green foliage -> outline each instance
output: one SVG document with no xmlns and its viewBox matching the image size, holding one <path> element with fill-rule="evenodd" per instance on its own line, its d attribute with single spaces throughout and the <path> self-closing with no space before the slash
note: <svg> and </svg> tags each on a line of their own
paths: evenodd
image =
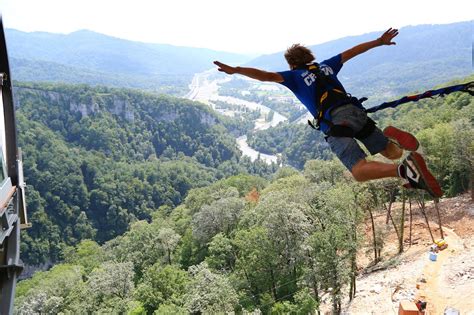
<svg viewBox="0 0 474 315">
<path fill-rule="evenodd" d="M 19 282 L 17 286 L 15 303 L 19 314 L 45 313 L 56 312 L 65 308 L 67 304 L 66 298 L 74 291 L 75 287 L 83 282 L 82 277 L 82 272 L 80 266 L 68 265 L 57 265 L 47 272 L 38 272 L 30 279 Z"/>
<path fill-rule="evenodd" d="M 191 276 L 191 281 L 189 285 L 187 293 L 185 296 L 185 306 L 190 313 L 196 313 L 211 314 L 225 312 L 232 312 L 238 300 L 237 295 L 226 277 L 222 275 L 212 272 L 208 267 L 206 263 L 201 264 L 196 266 L 190 267 L 189 272 Z"/>
<path fill-rule="evenodd" d="M 69 248 L 65 251 L 64 255 L 64 259 L 65 263 L 74 264 L 82 266 L 85 274 L 89 274 L 94 269 L 98 267 L 101 263 L 105 261 L 105 254 L 103 248 L 101 247 L 95 242 L 91 240 L 83 240 L 74 248 Z"/>
<path fill-rule="evenodd" d="M 172 304 L 161 304 L 159 308 L 154 312 L 154 314 L 159 315 L 173 314 L 180 315 L 184 315 L 188 314 L 188 313 L 185 308 Z"/>
<path fill-rule="evenodd" d="M 161 242 L 159 231 L 156 224 L 150 224 L 144 221 L 138 221 L 131 226 L 130 230 L 123 235 L 108 242 L 104 246 L 107 253 L 117 261 L 127 261 L 132 263 L 134 268 L 135 274 L 136 272 L 140 277 L 146 269 L 155 264 L 155 262 L 160 260 L 167 261 L 166 256 L 166 249 Z"/>
<path fill-rule="evenodd" d="M 248 136 L 248 144 L 253 148 L 265 154 L 274 154 L 281 153 L 283 162 L 292 166 L 298 169 L 302 169 L 307 160 L 314 159 L 329 159 L 333 156 L 327 144 L 324 140 L 322 133 L 314 130 L 305 124 L 281 124 L 274 128 L 258 131 Z"/>
<path fill-rule="evenodd" d="M 292 302 L 286 301 L 282 301 L 284 302 L 278 302 L 274 304 L 271 310 L 271 314 L 273 315 L 277 315 L 292 314 L 296 312 L 296 306 L 291 303 Z"/>
<path fill-rule="evenodd" d="M 344 180 L 343 176 L 346 169 L 338 159 L 334 159 L 329 161 L 315 160 L 310 160 L 305 163 L 304 170 L 304 174 L 307 179 L 311 182 L 317 183 L 328 182 L 333 185 L 337 184 L 336 183 Z"/>
<path fill-rule="evenodd" d="M 91 151 L 64 140 L 63 133 L 41 128 L 42 124 L 30 121 L 20 112 L 19 119 L 24 126 L 31 126 L 24 141 L 29 159 L 27 170 L 33 184 L 30 191 L 33 223 L 47 232 L 47 236 L 33 228 L 24 238 L 23 248 L 32 260 L 40 261 L 46 257 L 64 258 L 68 265 L 57 265 L 49 271 L 35 274 L 32 278 L 18 283 L 17 308 L 21 314 L 40 313 L 125 313 L 142 314 L 247 312 L 313 314 L 318 310 L 323 294 L 330 294 L 334 314 L 341 312 L 346 289 L 353 280 L 357 271 L 356 254 L 362 241 L 358 234 L 363 218 L 362 210 L 373 209 L 387 197 L 381 188 L 386 182 L 354 183 L 340 162 L 333 160 L 305 160 L 303 172 L 289 166 L 266 178 L 238 171 L 243 165 L 228 161 L 233 176 L 227 177 L 211 166 L 198 163 L 194 156 L 182 156 L 176 161 L 154 154 L 145 160 L 131 155 L 123 159 L 118 159 L 104 151 Z M 473 135 L 472 126 L 473 100 L 460 95 L 451 95 L 442 102 L 438 98 L 378 115 L 381 127 L 393 123 L 415 133 L 421 142 L 430 167 L 450 194 L 465 190 L 472 175 Z M 107 240 L 102 246 L 96 240 Z M 382 233 L 376 233 L 375 238 L 383 237 Z"/>
<path fill-rule="evenodd" d="M 141 301 L 147 313 L 151 313 L 155 310 L 163 311 L 168 308 L 180 306 L 183 306 L 184 302 L 183 298 L 188 284 L 190 280 L 188 274 L 184 271 L 175 266 L 170 265 L 163 267 L 158 263 L 148 268 L 142 279 L 142 283 L 137 287 L 136 296 L 137 300 Z"/>
<path fill-rule="evenodd" d="M 222 233 L 218 233 L 213 237 L 211 242 L 209 242 L 209 253 L 206 258 L 206 262 L 212 269 L 217 270 L 221 270 L 232 271 L 235 267 L 235 256 L 233 243 L 231 238 L 229 238 Z"/>
<path fill-rule="evenodd" d="M 129 312 L 126 314 L 129 315 L 145 315 L 146 313 L 145 309 L 141 303 L 134 301 L 133 301 L 129 303 L 130 307 L 129 308 Z"/>
<path fill-rule="evenodd" d="M 297 311 L 295 311 L 299 314 L 313 314 L 317 313 L 315 311 L 318 307 L 318 303 L 316 302 L 314 298 L 311 294 L 309 289 L 308 288 L 304 288 L 295 294 L 295 303 L 297 307 Z"/>
<path fill-rule="evenodd" d="M 19 136 L 19 144 L 23 152 L 25 177 L 28 183 L 28 208 L 33 227 L 26 232 L 22 245 L 23 259 L 30 264 L 38 264 L 47 261 L 58 262 L 65 248 L 77 245 L 81 240 L 88 239 L 102 243 L 126 232 L 132 223 L 138 220 L 149 220 L 153 212 L 163 205 L 174 207 L 182 203 L 190 189 L 208 185 L 220 178 L 240 174 L 231 180 L 242 194 L 255 187 L 262 187 L 263 179 L 241 173 L 271 174 L 276 166 L 260 165 L 241 158 L 234 139 L 220 122 L 220 118 L 204 105 L 180 99 L 129 90 L 119 90 L 102 87 L 75 86 L 48 84 L 23 84 L 15 90 Z"/>
<path fill-rule="evenodd" d="M 307 242 L 310 249 L 311 265 L 311 277 L 324 287 L 332 288 L 331 293 L 333 305 L 333 312 L 340 312 L 343 294 L 342 289 L 345 283 L 349 282 L 351 270 L 350 264 L 352 255 L 355 255 L 357 246 L 356 237 L 356 227 L 360 220 L 359 209 L 351 190 L 350 186 L 344 185 L 337 185 L 324 190 L 313 199 L 311 214 L 317 224 L 316 231 Z"/>
<path fill-rule="evenodd" d="M 245 202 L 240 198 L 231 196 L 226 198 L 222 198 L 208 205 L 204 205 L 193 217 L 192 227 L 193 229 L 193 237 L 200 242 L 207 243 L 217 234 L 222 233 L 228 236 L 236 226 L 245 205 Z"/>
<path fill-rule="evenodd" d="M 255 176 L 241 175 L 223 179 L 205 187 L 191 189 L 183 203 L 177 207 L 164 206 L 153 213 L 151 222 L 139 221 L 132 224 L 129 231 L 99 247 L 94 241 L 86 240 L 64 251 L 65 260 L 79 264 L 77 281 L 73 283 L 67 294 L 49 293 L 34 295 L 42 286 L 42 281 L 30 282 L 28 290 L 20 290 L 22 296 L 29 295 L 35 298 L 33 302 L 22 297 L 18 298 L 19 307 L 28 310 L 54 309 L 58 312 L 90 312 L 150 314 L 181 313 L 201 313 L 206 314 L 237 311 L 310 314 L 318 308 L 319 298 L 315 291 L 325 291 L 328 287 L 341 289 L 349 280 L 350 255 L 358 244 L 354 239 L 353 229 L 358 223 L 357 207 L 354 203 L 355 190 L 340 183 L 338 175 L 334 177 L 336 185 L 327 180 L 313 182 L 293 169 L 283 176 L 277 176 L 270 182 Z M 246 199 L 250 191 L 258 192 L 258 198 L 251 201 Z M 331 291 L 336 301 L 342 299 L 342 291 Z M 336 168 L 333 162 L 321 162 L 320 167 Z"/>
<path fill-rule="evenodd" d="M 298 174 L 298 170 L 294 169 L 296 168 L 288 167 L 282 167 L 276 172 L 273 178 L 275 179 L 273 180 L 277 180 L 281 178 L 288 177 Z"/>
<path fill-rule="evenodd" d="M 78 266 L 64 264 L 55 266 L 49 272 L 38 272 L 30 279 L 25 280 L 18 283 L 16 293 L 19 298 L 29 295 L 41 286 L 42 292 L 53 292 L 55 295 L 64 291 L 68 292 L 70 290 L 70 286 L 74 283 L 82 280 L 81 273 L 81 268 Z"/>
</svg>

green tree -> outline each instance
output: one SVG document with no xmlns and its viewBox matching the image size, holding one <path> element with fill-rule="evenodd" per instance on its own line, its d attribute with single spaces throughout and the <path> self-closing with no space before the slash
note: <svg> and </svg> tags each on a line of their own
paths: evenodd
<svg viewBox="0 0 474 315">
<path fill-rule="evenodd" d="M 172 253 L 175 249 L 179 242 L 180 238 L 180 237 L 174 230 L 170 228 L 164 227 L 159 230 L 158 235 L 158 240 L 159 240 L 162 247 L 165 252 L 167 259 L 167 263 L 171 265 L 172 261 L 171 257 Z"/>
<path fill-rule="evenodd" d="M 82 266 L 85 274 L 89 274 L 94 268 L 98 267 L 101 263 L 105 261 L 105 254 L 101 246 L 100 246 L 95 242 L 91 240 L 85 240 L 81 241 L 75 248 L 70 248 L 64 252 L 64 260 L 66 263 L 79 265 Z"/>
<path fill-rule="evenodd" d="M 206 243 L 216 235 L 221 232 L 227 235 L 236 227 L 242 211 L 246 203 L 240 198 L 234 197 L 225 198 L 219 199 L 209 205 L 204 205 L 199 212 L 194 215 L 192 223 L 193 229 L 193 236 L 200 242 Z"/>
<path fill-rule="evenodd" d="M 102 264 L 91 273 L 87 282 L 88 290 L 86 291 L 93 295 L 96 307 L 97 305 L 96 311 L 113 312 L 125 312 L 128 308 L 128 304 L 132 299 L 135 287 L 133 281 L 134 275 L 133 268 L 133 264 L 129 262 L 119 263 L 110 261 Z"/>
<path fill-rule="evenodd" d="M 238 301 L 237 293 L 225 276 L 212 272 L 208 267 L 206 263 L 202 263 L 199 265 L 190 267 L 189 271 L 191 278 L 185 297 L 185 305 L 188 311 L 192 313 L 199 312 L 205 314 L 210 314 L 224 312 L 233 312 L 237 305 Z"/>
<path fill-rule="evenodd" d="M 149 314 L 163 305 L 168 305 L 183 306 L 184 302 L 184 297 L 189 280 L 187 272 L 182 270 L 175 266 L 169 265 L 163 267 L 158 263 L 148 268 L 143 277 L 143 282 L 138 287 L 135 294 L 137 299 L 142 302 L 144 307 Z"/>
<path fill-rule="evenodd" d="M 49 272 L 37 272 L 31 279 L 27 279 L 18 283 L 16 293 L 16 298 L 15 302 L 16 308 L 20 314 L 59 312 L 64 310 L 67 306 L 66 299 L 76 287 L 83 284 L 81 267 L 72 265 L 55 265 Z"/>
</svg>

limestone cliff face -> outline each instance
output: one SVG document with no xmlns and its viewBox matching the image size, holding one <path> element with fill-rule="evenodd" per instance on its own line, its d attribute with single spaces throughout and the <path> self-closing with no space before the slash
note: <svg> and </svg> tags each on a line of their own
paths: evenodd
<svg viewBox="0 0 474 315">
<path fill-rule="evenodd" d="M 128 100 L 122 99 L 115 97 L 114 96 L 113 102 L 113 106 L 108 110 L 113 114 L 122 117 L 126 120 L 130 122 L 133 122 L 135 118 L 134 115 L 131 104 Z"/>
<path fill-rule="evenodd" d="M 73 101 L 69 102 L 69 107 L 70 111 L 75 112 L 80 112 L 82 116 L 82 117 L 86 117 L 94 113 L 98 112 L 99 108 L 97 103 L 93 103 L 89 104 L 85 103 L 77 103 Z"/>
<path fill-rule="evenodd" d="M 16 107 L 19 108 L 22 106 L 22 99 L 19 95 L 32 93 L 51 104 L 58 103 L 68 104 L 69 110 L 74 113 L 78 112 L 83 117 L 87 117 L 97 113 L 103 109 L 130 122 L 133 122 L 135 118 L 131 103 L 126 99 L 108 95 L 96 97 L 91 97 L 87 100 L 79 100 L 72 96 L 64 93 L 36 88 L 17 87 L 19 88 L 14 88 L 14 102 Z M 101 106 L 108 103 L 112 105 L 110 105 Z M 108 100 L 107 98 L 113 98 L 112 100 Z"/>
<path fill-rule="evenodd" d="M 39 88 L 25 87 L 14 88 L 14 101 L 17 108 L 21 108 L 24 97 L 18 95 L 34 94 L 39 98 L 50 104 L 56 104 L 60 103 L 65 104 L 70 111 L 74 113 L 80 113 L 82 117 L 87 117 L 105 111 L 132 123 L 138 118 L 139 114 L 136 109 L 140 108 L 143 112 L 148 112 L 150 108 L 154 107 L 154 110 L 150 110 L 155 121 L 160 122 L 172 122 L 178 119 L 185 119 L 186 113 L 190 114 L 189 107 L 186 109 L 163 105 L 158 107 L 148 100 L 144 102 L 134 103 L 125 97 L 121 97 L 109 94 L 98 94 L 87 97 L 77 97 L 64 92 L 51 91 Z M 202 125 L 213 126 L 219 123 L 215 115 L 205 110 L 195 110 L 192 115 L 193 119 L 198 119 Z"/>
</svg>

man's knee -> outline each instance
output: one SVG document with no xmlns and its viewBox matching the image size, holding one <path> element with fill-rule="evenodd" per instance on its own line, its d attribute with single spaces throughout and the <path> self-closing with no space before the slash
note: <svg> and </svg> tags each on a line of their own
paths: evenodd
<svg viewBox="0 0 474 315">
<path fill-rule="evenodd" d="M 392 142 L 388 142 L 388 143 L 385 150 L 381 152 L 382 155 L 391 160 L 398 159 L 402 156 L 403 152 L 403 150 L 395 144 Z"/>
</svg>

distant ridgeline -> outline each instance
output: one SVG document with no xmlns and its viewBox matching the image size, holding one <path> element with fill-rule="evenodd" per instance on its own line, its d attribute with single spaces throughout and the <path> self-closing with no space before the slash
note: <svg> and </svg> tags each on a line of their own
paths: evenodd
<svg viewBox="0 0 474 315">
<path fill-rule="evenodd" d="M 176 95 L 183 95 L 188 92 L 188 85 L 195 73 L 204 71 L 213 67 L 212 61 L 216 59 L 239 63 L 249 61 L 249 56 L 198 48 L 180 47 L 169 45 L 144 43 L 125 40 L 104 35 L 89 31 L 78 31 L 67 35 L 38 32 L 28 33 L 10 29 L 6 33 L 12 71 L 14 80 L 42 82 L 77 83 L 146 89 Z"/>
<path fill-rule="evenodd" d="M 220 178 L 240 173 L 271 174 L 277 166 L 269 166 L 260 161 L 252 163 L 248 158 L 241 158 L 241 154 L 231 133 L 236 131 L 205 105 L 173 97 L 157 96 L 135 91 L 77 86 L 16 83 L 15 103 L 18 107 L 19 141 L 24 154 L 25 174 L 29 191 L 29 208 L 34 224 L 23 239 L 23 251 L 26 262 L 36 264 L 48 259 L 57 260 L 62 247 L 87 238 L 102 242 L 126 231 L 130 223 L 138 219 L 149 219 L 152 212 L 164 205 L 176 206 L 180 204 L 189 189 L 210 184 Z"/>
<path fill-rule="evenodd" d="M 12 70 L 14 80 L 42 82 L 79 83 L 146 89 L 176 95 L 184 95 L 188 90 L 193 74 L 212 68 L 212 61 L 217 59 L 232 64 L 244 64 L 276 71 L 288 69 L 282 52 L 261 56 L 251 61 L 249 56 L 215 51 L 204 49 L 135 42 L 116 38 L 88 31 L 80 31 L 65 35 L 39 32 L 27 33 L 10 29 L 6 34 Z M 356 96 L 370 96 L 368 104 L 374 104 L 382 100 L 421 89 L 425 89 L 452 79 L 469 75 L 472 70 L 472 21 L 441 25 L 426 25 L 403 27 L 396 39 L 397 46 L 381 47 L 353 59 L 343 67 L 340 76 L 348 91 Z M 375 39 L 382 31 L 343 38 L 316 45 L 310 46 L 319 61 L 329 58 L 359 43 Z"/>
<path fill-rule="evenodd" d="M 379 102 L 407 93 L 411 93 L 420 89 L 429 89 L 450 80 L 467 76 L 472 73 L 472 21 L 441 25 L 424 25 L 403 27 L 395 39 L 396 45 L 376 48 L 351 60 L 344 66 L 339 74 L 339 78 L 348 92 L 358 97 L 369 96 L 367 104 L 374 105 Z M 380 36 L 382 32 L 374 32 L 362 35 L 347 37 L 308 47 L 315 53 L 316 60 L 320 62 L 363 42 L 372 40 Z M 274 54 L 264 55 L 249 62 L 246 66 L 260 67 L 274 71 L 282 71 L 288 68 L 282 51 Z M 308 45 L 312 43 L 302 43 Z"/>
</svg>

